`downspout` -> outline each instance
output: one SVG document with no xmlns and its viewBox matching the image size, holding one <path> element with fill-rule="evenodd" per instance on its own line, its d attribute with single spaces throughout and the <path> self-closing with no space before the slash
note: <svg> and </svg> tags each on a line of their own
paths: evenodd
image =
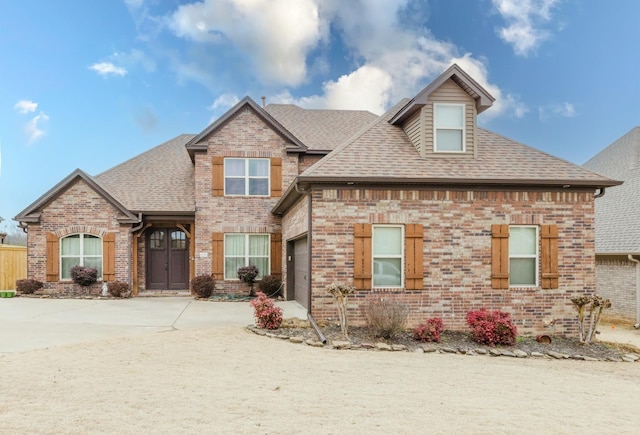
<svg viewBox="0 0 640 435">
<path fill-rule="evenodd" d="M 134 241 L 134 237 L 138 237 L 134 234 L 144 226 L 143 217 L 142 212 L 138 213 L 138 219 L 139 223 L 137 226 L 130 228 L 130 238 L 131 236 L 130 245 L 133 251 L 134 244 L 137 250 L 137 245 Z M 131 261 L 129 269 L 129 282 L 133 284 L 134 280 L 133 273 L 134 275 L 134 257 L 137 253 L 131 252 L 130 261 Z M 136 285 L 136 289 L 132 288 L 131 290 L 132 294 L 135 289 L 136 294 L 137 296 L 138 288 Z M 138 273 L 137 266 L 137 262 L 136 264 L 135 271 L 136 275 Z"/>
<path fill-rule="evenodd" d="M 312 255 L 312 199 L 309 190 L 300 189 L 298 184 L 296 181 L 295 188 L 298 193 L 305 195 L 308 199 L 308 211 L 307 234 L 307 257 L 308 265 L 307 263 L 308 277 L 307 284 L 308 298 L 307 317 L 310 323 L 322 344 L 326 344 L 326 338 L 318 326 L 311 313 L 312 295 L 311 277 Z"/>
<path fill-rule="evenodd" d="M 636 286 L 636 322 L 634 328 L 640 327 L 640 260 L 634 258 L 632 254 L 628 254 L 628 259 L 636 264 L 635 266 L 636 272 L 636 280 L 635 278 Z"/>
<path fill-rule="evenodd" d="M 605 188 L 599 188 L 598 190 L 599 192 L 595 194 L 594 195 L 594 199 L 600 198 L 600 197 L 604 196 L 605 192 Z"/>
</svg>

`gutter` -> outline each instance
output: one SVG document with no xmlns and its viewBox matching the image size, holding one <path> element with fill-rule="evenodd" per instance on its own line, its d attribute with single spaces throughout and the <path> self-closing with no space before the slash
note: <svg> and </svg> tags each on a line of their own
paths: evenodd
<svg viewBox="0 0 640 435">
<path fill-rule="evenodd" d="M 634 329 L 640 327 L 640 260 L 636 259 L 630 254 L 628 254 L 628 259 L 636 264 L 635 266 L 636 272 L 636 280 L 635 278 L 636 286 L 636 322 L 634 325 Z"/>
</svg>

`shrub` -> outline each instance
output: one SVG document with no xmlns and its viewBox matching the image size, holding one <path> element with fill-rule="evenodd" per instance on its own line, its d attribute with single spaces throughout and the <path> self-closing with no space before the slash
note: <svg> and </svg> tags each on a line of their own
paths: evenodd
<svg viewBox="0 0 640 435">
<path fill-rule="evenodd" d="M 426 323 L 422 323 L 417 326 L 413 331 L 413 336 L 414 340 L 421 342 L 432 342 L 441 343 L 441 334 L 443 330 L 443 323 L 442 318 L 436 317 L 434 318 L 429 318 Z"/>
<path fill-rule="evenodd" d="M 260 291 L 268 295 L 274 297 L 279 290 L 282 284 L 281 279 L 275 276 L 271 275 L 267 275 L 262 278 L 258 283 L 258 287 Z"/>
<path fill-rule="evenodd" d="M 191 288 L 196 295 L 201 298 L 209 298 L 213 293 L 215 289 L 215 281 L 212 275 L 200 275 L 195 277 L 191 281 Z"/>
<path fill-rule="evenodd" d="M 240 280 L 251 285 L 255 282 L 256 277 L 258 276 L 259 272 L 258 267 L 251 265 L 250 266 L 246 266 L 238 268 L 237 275 Z"/>
<path fill-rule="evenodd" d="M 258 292 L 256 298 L 249 303 L 254 309 L 254 316 L 258 327 L 264 329 L 278 329 L 282 323 L 283 319 L 281 308 L 275 306 L 272 300 L 267 297 L 263 292 Z"/>
<path fill-rule="evenodd" d="M 395 337 L 404 331 L 405 326 L 408 314 L 408 307 L 403 303 L 394 299 L 382 299 L 370 300 L 363 308 L 366 324 L 373 337 L 389 339 Z"/>
<path fill-rule="evenodd" d="M 88 268 L 81 266 L 73 266 L 70 271 L 72 280 L 77 284 L 83 287 L 87 287 L 97 282 L 97 269 L 93 268 Z"/>
<path fill-rule="evenodd" d="M 124 298 L 128 297 L 130 293 L 129 290 L 129 284 L 121 281 L 112 281 L 107 283 L 108 293 L 114 297 L 119 297 Z"/>
<path fill-rule="evenodd" d="M 467 323 L 472 330 L 472 336 L 475 342 L 492 346 L 497 345 L 506 345 L 510 346 L 514 345 L 517 335 L 517 329 L 513 322 L 509 313 L 503 312 L 498 310 L 494 311 L 481 310 L 467 312 Z"/>
<path fill-rule="evenodd" d="M 23 279 L 16 281 L 16 290 L 23 294 L 32 294 L 43 287 L 43 282 L 33 279 Z"/>
</svg>

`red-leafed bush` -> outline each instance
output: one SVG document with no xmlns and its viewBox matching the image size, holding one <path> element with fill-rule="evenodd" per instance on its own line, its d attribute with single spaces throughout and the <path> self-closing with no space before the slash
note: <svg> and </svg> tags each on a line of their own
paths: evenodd
<svg viewBox="0 0 640 435">
<path fill-rule="evenodd" d="M 82 287 L 88 287 L 97 282 L 97 269 L 93 268 L 88 268 L 81 266 L 77 265 L 77 266 L 72 267 L 70 271 L 71 277 L 74 282 Z"/>
<path fill-rule="evenodd" d="M 422 323 L 417 326 L 413 331 L 413 336 L 414 340 L 421 342 L 434 342 L 438 343 L 441 342 L 441 334 L 443 330 L 443 322 L 441 318 L 437 317 L 433 318 L 429 318 L 426 323 Z"/>
<path fill-rule="evenodd" d="M 467 323 L 472 330 L 472 334 L 474 341 L 492 346 L 497 345 L 506 345 L 510 346 L 514 345 L 517 335 L 517 329 L 513 322 L 509 313 L 503 312 L 498 310 L 494 311 L 481 310 L 467 312 Z"/>
<path fill-rule="evenodd" d="M 205 274 L 194 277 L 191 281 L 191 287 L 196 296 L 200 298 L 210 298 L 215 290 L 215 280 L 212 275 Z"/>
<path fill-rule="evenodd" d="M 33 279 L 24 279 L 16 281 L 16 289 L 19 293 L 24 294 L 32 294 L 43 287 L 43 282 Z"/>
<path fill-rule="evenodd" d="M 283 320 L 282 309 L 275 306 L 273 301 L 266 296 L 263 292 L 257 292 L 257 297 L 249 303 L 254 309 L 254 316 L 256 320 L 256 324 L 259 328 L 266 329 L 278 329 L 282 323 Z"/>
</svg>

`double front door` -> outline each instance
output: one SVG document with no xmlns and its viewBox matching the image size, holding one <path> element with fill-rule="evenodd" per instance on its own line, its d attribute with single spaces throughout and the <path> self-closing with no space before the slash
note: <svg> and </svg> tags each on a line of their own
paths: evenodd
<svg viewBox="0 0 640 435">
<path fill-rule="evenodd" d="M 177 228 L 155 228 L 147 232 L 146 246 L 147 254 L 147 281 L 146 288 L 158 290 L 183 290 L 189 288 L 189 241 L 184 231 Z"/>
</svg>

